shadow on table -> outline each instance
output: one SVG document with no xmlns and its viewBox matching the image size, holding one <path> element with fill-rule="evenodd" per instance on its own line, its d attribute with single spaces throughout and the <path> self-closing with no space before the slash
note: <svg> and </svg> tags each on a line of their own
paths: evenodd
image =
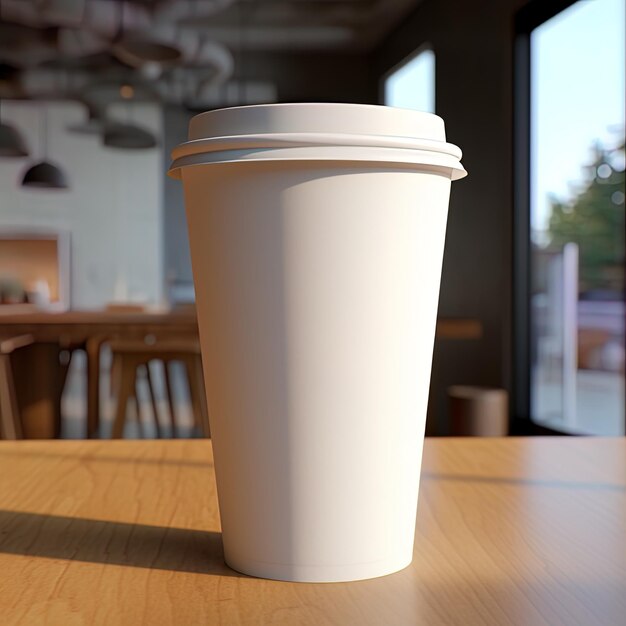
<svg viewBox="0 0 626 626">
<path fill-rule="evenodd" d="M 60 516 L 0 510 L 0 553 L 14 554 L 37 557 L 165 570 L 238 577 L 245 577 L 224 564 L 221 533 L 213 531 L 204 531 Z"/>
</svg>

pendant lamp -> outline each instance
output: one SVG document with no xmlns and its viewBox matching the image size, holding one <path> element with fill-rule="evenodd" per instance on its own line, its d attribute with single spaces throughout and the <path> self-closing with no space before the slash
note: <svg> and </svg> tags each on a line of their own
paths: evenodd
<svg viewBox="0 0 626 626">
<path fill-rule="evenodd" d="M 43 114 L 40 118 L 40 136 L 43 158 L 40 162 L 30 166 L 26 171 L 22 179 L 21 185 L 24 187 L 48 189 L 68 189 L 68 183 L 65 173 L 57 166 L 47 160 L 47 109 L 44 108 Z"/>
<path fill-rule="evenodd" d="M 134 124 L 131 102 L 135 100 L 135 91 L 133 86 L 129 85 L 122 85 L 120 88 L 120 95 L 126 102 L 126 110 L 128 121 L 124 123 L 112 121 L 106 123 L 103 135 L 103 142 L 105 146 L 123 149 L 147 149 L 154 148 L 157 144 L 157 139 L 155 135 L 146 128 Z"/>
<path fill-rule="evenodd" d="M 147 149 L 155 147 L 157 143 L 156 137 L 148 130 L 132 124 L 112 123 L 108 123 L 105 128 L 103 138 L 104 145 L 110 147 L 125 149 Z"/>
</svg>

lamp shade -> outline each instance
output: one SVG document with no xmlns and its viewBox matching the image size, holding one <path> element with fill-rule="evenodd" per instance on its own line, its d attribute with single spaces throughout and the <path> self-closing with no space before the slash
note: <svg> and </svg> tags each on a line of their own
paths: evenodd
<svg viewBox="0 0 626 626">
<path fill-rule="evenodd" d="M 150 132 L 140 127 L 131 124 L 111 123 L 105 127 L 103 139 L 105 146 L 124 149 L 147 149 L 155 147 L 157 143 L 156 137 Z"/>
<path fill-rule="evenodd" d="M 59 168 L 51 163 L 46 161 L 42 161 L 33 165 L 27 169 L 22 179 L 22 186 L 26 187 L 48 189 L 68 189 L 68 182 L 65 173 Z"/>
<path fill-rule="evenodd" d="M 19 132 L 12 126 L 4 123 L 0 123 L 0 156 L 7 157 L 23 157 L 28 156 L 29 153 L 23 138 Z"/>
<path fill-rule="evenodd" d="M 181 57 L 182 53 L 178 48 L 167 44 L 135 36 L 120 40 L 113 46 L 113 53 L 120 62 L 135 68 L 141 68 L 145 63 L 152 62 L 167 64 L 171 64 L 178 61 Z"/>
</svg>

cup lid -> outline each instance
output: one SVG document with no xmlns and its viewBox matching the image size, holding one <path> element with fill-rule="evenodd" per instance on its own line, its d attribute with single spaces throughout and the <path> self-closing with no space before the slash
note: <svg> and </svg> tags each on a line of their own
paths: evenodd
<svg viewBox="0 0 626 626">
<path fill-rule="evenodd" d="M 426 165 L 450 170 L 451 179 L 462 178 L 466 173 L 460 162 L 461 152 L 459 148 L 446 142 L 444 121 L 439 117 L 429 113 L 377 105 L 326 103 L 295 103 L 242 106 L 215 110 L 200 114 L 191 119 L 189 130 L 189 140 L 172 151 L 173 162 L 169 174 L 174 177 L 180 177 L 180 168 L 185 166 L 240 161 L 277 160 L 318 160 L 383 162 L 414 165 Z"/>
<path fill-rule="evenodd" d="M 283 104 L 253 105 L 227 108 L 210 111 L 194 116 L 189 125 L 189 141 L 221 136 L 236 136 L 252 134 L 293 133 L 351 134 L 408 137 L 446 141 L 444 120 L 435 114 L 385 106 L 336 103 L 291 103 Z"/>
</svg>

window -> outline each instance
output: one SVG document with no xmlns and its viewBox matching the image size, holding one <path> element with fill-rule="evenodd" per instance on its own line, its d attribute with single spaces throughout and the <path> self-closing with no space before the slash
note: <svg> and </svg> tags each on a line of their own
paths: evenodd
<svg viewBox="0 0 626 626">
<path fill-rule="evenodd" d="M 624 129 L 625 17 L 624 0 L 580 0 L 530 28 L 528 33 L 529 125 L 528 213 L 529 229 L 528 324 L 529 412 L 533 421 L 564 432 L 607 435 L 624 435 L 625 418 L 624 361 L 625 280 Z"/>
<path fill-rule="evenodd" d="M 433 51 L 429 49 L 424 49 L 387 75 L 384 84 L 384 104 L 391 106 L 412 109 L 431 113 L 435 113 L 435 56 Z"/>
</svg>

